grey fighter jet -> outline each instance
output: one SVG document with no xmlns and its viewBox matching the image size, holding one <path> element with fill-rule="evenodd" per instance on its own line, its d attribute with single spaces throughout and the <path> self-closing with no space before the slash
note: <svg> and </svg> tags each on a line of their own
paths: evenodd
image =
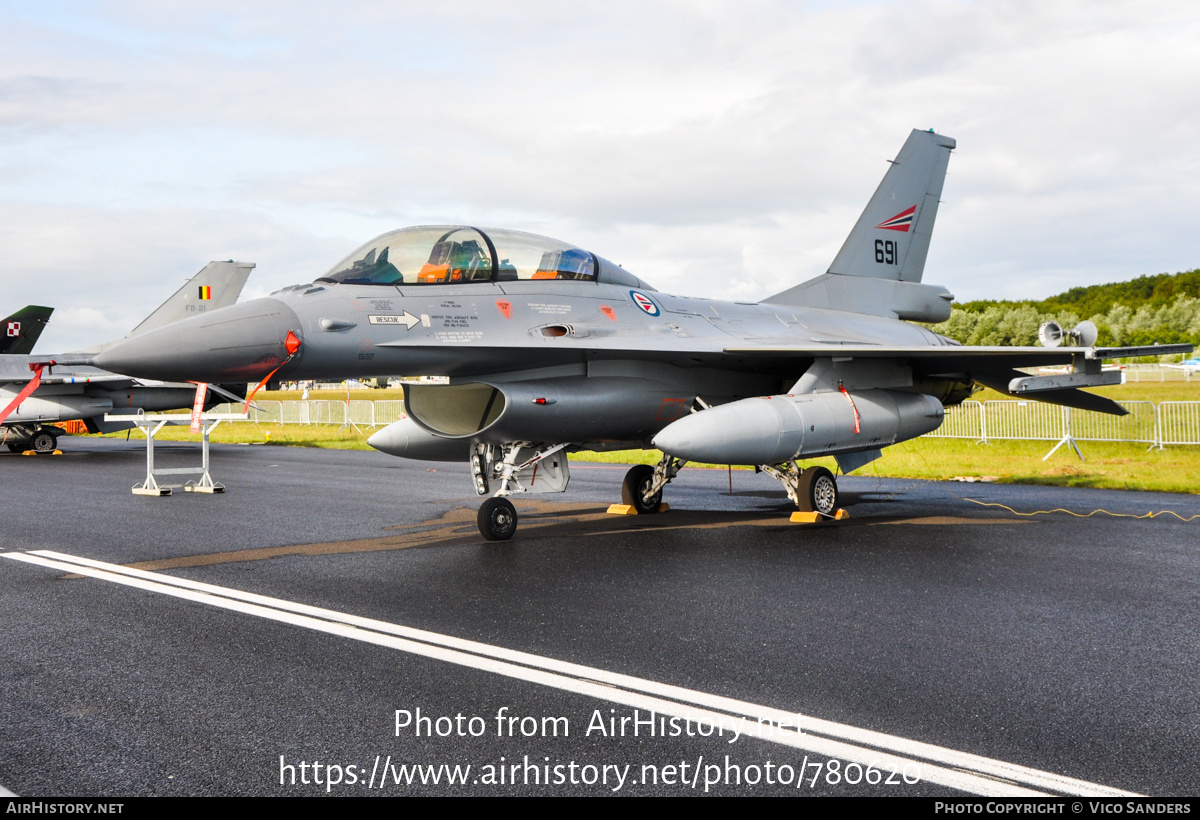
<svg viewBox="0 0 1200 820">
<path fill-rule="evenodd" d="M 23 345 L 0 357 L 0 441 L 12 451 L 50 452 L 56 449 L 58 437 L 65 431 L 53 422 L 82 419 L 90 432 L 108 432 L 132 426 L 104 422 L 104 415 L 115 410 L 167 410 L 192 405 L 196 385 L 142 380 L 88 366 L 93 355 L 119 342 L 114 342 L 67 354 L 30 355 L 33 343 L 25 331 L 41 330 L 36 318 L 49 315 L 49 308 L 35 308 L 27 318 L 30 307 L 6 321 L 17 324 L 17 339 Z M 235 304 L 254 264 L 230 262 L 211 262 L 125 337 L 130 339 L 190 316 L 199 316 Z M 224 400 L 213 394 L 213 403 Z"/>
<path fill-rule="evenodd" d="M 665 453 L 659 465 L 631 468 L 624 481 L 623 498 L 640 514 L 659 510 L 664 487 L 687 461 L 757 466 L 779 480 L 798 508 L 830 517 L 839 509 L 836 478 L 822 466 L 800 467 L 800 460 L 833 455 L 844 473 L 877 459 L 882 448 L 937 429 L 946 407 L 960 402 L 982 384 L 1043 401 L 1119 414 L 1119 404 L 1078 389 L 1113 382 L 1102 359 L 1139 354 L 1143 349 L 1097 349 L 1087 328 L 1075 329 L 1073 345 L 1048 348 L 966 347 L 912 323 L 946 320 L 952 294 L 921 280 L 953 139 L 930 132 L 913 131 L 827 272 L 756 304 L 667 296 L 609 260 L 563 242 L 516 231 L 428 225 L 389 232 L 365 244 L 313 281 L 131 339 L 96 357 L 102 367 L 152 378 L 209 381 L 346 378 L 411 374 L 446 375 L 448 385 L 407 384 L 405 417 L 371 436 L 369 444 L 389 454 L 419 459 L 469 461 L 478 494 L 489 495 L 479 511 L 479 528 L 487 539 L 504 540 L 515 532 L 518 517 L 506 495 L 563 491 L 569 479 L 568 452 L 655 447 Z M 1030 377 L 1015 367 L 1071 364 L 1070 373 Z M 1152 352 L 1172 352 L 1189 346 L 1162 346 Z"/>
</svg>

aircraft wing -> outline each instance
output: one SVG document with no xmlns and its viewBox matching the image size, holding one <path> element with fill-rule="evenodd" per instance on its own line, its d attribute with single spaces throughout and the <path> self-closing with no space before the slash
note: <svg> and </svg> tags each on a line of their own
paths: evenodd
<svg viewBox="0 0 1200 820">
<path fill-rule="evenodd" d="M 1097 386 L 1107 382 L 1094 378 L 1102 360 L 1108 359 L 1191 352 L 1193 345 L 1185 344 L 1096 348 L 1062 347 L 964 346 L 897 346 L 849 344 L 841 345 L 726 347 L 725 352 L 733 355 L 812 359 L 821 358 L 881 358 L 906 360 L 919 375 L 927 376 L 966 377 L 1007 395 L 1024 395 L 1027 388 L 1030 398 L 1061 405 L 1123 416 L 1127 412 L 1111 399 L 1081 390 L 1079 386 Z M 1089 370 L 1087 362 L 1093 362 L 1096 373 L 1070 374 L 1033 377 L 1017 368 L 1067 364 L 1076 364 L 1076 370 Z"/>
<path fill-rule="evenodd" d="M 851 356 L 867 358 L 902 358 L 931 363 L 961 363 L 979 367 L 1029 367 L 1069 363 L 1080 357 L 1089 360 L 1102 360 L 1118 358 L 1185 353 L 1195 349 L 1191 344 L 1154 345 L 1131 347 L 1054 347 L 978 346 L 956 345 L 934 346 L 898 346 L 851 344 L 821 344 L 801 346 L 748 346 L 726 347 L 725 352 L 738 355 L 754 354 L 785 357 L 822 358 L 833 356 Z"/>
</svg>

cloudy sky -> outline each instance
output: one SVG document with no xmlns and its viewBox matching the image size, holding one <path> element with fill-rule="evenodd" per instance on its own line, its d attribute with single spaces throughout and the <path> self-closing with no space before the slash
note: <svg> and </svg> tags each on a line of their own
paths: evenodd
<svg viewBox="0 0 1200 820">
<path fill-rule="evenodd" d="M 1076 285 L 1200 267 L 1200 11 L 1194 2 L 882 0 L 878 2 L 377 2 L 0 2 L 0 316 L 30 302 L 59 308 L 37 349 L 56 352 L 121 336 L 211 258 L 257 262 L 246 297 L 317 277 L 357 245 L 391 228 L 414 224 L 459 223 L 520 228 L 573 242 L 623 265 L 663 291 L 718 298 L 759 299 L 823 272 L 911 128 L 932 128 L 957 139 L 924 281 L 947 285 L 960 299 L 1042 297 Z"/>
</svg>

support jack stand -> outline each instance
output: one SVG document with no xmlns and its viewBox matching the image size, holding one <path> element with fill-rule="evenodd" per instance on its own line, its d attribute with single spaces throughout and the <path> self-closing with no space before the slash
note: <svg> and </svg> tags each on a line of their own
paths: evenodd
<svg viewBox="0 0 1200 820">
<path fill-rule="evenodd" d="M 1070 446 L 1075 452 L 1081 461 L 1086 461 L 1081 452 L 1073 436 L 1068 433 L 1056 444 L 1052 450 L 1043 457 L 1043 461 L 1047 460 L 1061 447 L 1065 444 Z"/>
<path fill-rule="evenodd" d="M 1074 451 L 1081 461 L 1086 461 L 1072 434 L 1071 417 L 1071 408 L 1063 407 L 1063 437 L 1042 460 L 1046 461 L 1061 447 L 1065 444 L 1070 446 Z"/>
<path fill-rule="evenodd" d="M 155 436 L 165 425 L 191 424 L 192 418 L 189 414 L 161 414 L 149 415 L 139 413 L 131 415 L 105 415 L 105 421 L 130 422 L 143 430 L 147 437 L 147 472 L 144 482 L 133 485 L 132 494 L 154 496 L 170 496 L 174 487 L 181 487 L 187 492 L 212 494 L 224 492 L 224 485 L 214 482 L 210 473 L 210 432 L 223 421 L 245 420 L 246 415 L 226 414 L 202 414 L 200 418 L 202 441 L 200 467 L 170 468 L 156 468 L 154 457 Z M 161 476 L 174 475 L 191 475 L 200 474 L 199 480 L 190 480 L 184 484 L 160 484 L 157 479 Z"/>
</svg>

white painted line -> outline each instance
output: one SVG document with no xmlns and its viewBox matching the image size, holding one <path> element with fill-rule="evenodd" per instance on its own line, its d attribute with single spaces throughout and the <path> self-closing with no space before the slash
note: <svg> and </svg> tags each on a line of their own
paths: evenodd
<svg viewBox="0 0 1200 820">
<path fill-rule="evenodd" d="M 743 733 L 831 758 L 900 773 L 919 765 L 922 780 L 981 795 L 1014 796 L 1040 795 L 1043 791 L 1082 796 L 1133 796 L 1137 795 L 1085 781 L 751 703 L 412 628 L 152 572 L 114 565 L 51 551 L 28 553 L 2 553 L 3 557 L 57 569 L 358 640 L 656 712 L 726 728 L 741 727 Z M 795 726 L 798 718 L 801 731 L 776 728 L 780 725 Z M 685 708 L 684 703 L 704 708 Z"/>
<path fill-rule="evenodd" d="M 15 798 L 20 796 L 6 789 L 2 786 L 0 786 L 0 798 Z"/>
</svg>

